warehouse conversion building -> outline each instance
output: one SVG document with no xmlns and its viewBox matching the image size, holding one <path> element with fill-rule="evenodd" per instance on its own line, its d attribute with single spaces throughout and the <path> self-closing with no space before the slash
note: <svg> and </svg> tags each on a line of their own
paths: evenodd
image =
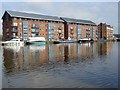
<svg viewBox="0 0 120 90">
<path fill-rule="evenodd" d="M 61 17 L 61 18 L 64 22 L 65 31 L 64 29 L 65 33 L 65 39 L 69 39 L 67 38 L 80 40 L 83 39 L 89 39 L 87 40 L 92 39 L 96 40 L 97 38 L 96 39 L 97 26 L 94 22 L 87 20 L 75 19 L 69 18 L 65 18 Z"/>
<path fill-rule="evenodd" d="M 99 39 L 109 40 L 113 40 L 113 27 L 105 23 L 100 23 L 98 26 L 98 35 Z"/>
<path fill-rule="evenodd" d="M 60 17 L 54 16 L 50 16 L 37 14 L 29 13 L 14 11 L 5 11 L 5 12 L 2 18 L 3 20 L 3 39 L 4 41 L 8 40 L 12 40 L 10 39 L 17 37 L 22 39 L 25 40 L 29 37 L 45 37 L 46 41 L 63 40 L 85 40 L 83 39 L 91 40 L 89 39 L 97 40 L 99 38 L 98 33 L 98 27 L 94 22 L 87 20 L 76 19 L 70 18 Z"/>
<path fill-rule="evenodd" d="M 11 11 L 5 11 L 5 12 L 2 18 L 3 20 L 3 40 L 9 40 L 15 37 L 20 37 L 18 38 L 26 39 L 28 37 L 35 37 L 37 36 L 44 37 L 49 40 L 54 39 L 59 39 L 63 37 L 64 37 L 64 24 L 63 20 L 59 19 L 58 17 L 48 16 L 36 14 L 25 13 L 21 12 Z M 59 35 L 60 30 L 61 32 Z"/>
</svg>

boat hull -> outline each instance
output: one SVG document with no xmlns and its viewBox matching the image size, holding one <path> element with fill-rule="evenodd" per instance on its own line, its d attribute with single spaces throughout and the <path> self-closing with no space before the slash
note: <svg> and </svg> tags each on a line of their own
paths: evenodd
<svg viewBox="0 0 120 90">
<path fill-rule="evenodd" d="M 24 42 L 2 42 L 2 46 L 24 46 Z"/>
<path fill-rule="evenodd" d="M 89 42 L 94 42 L 94 40 L 92 39 L 88 40 L 78 40 L 78 43 L 82 43 Z"/>
<path fill-rule="evenodd" d="M 56 41 L 52 42 L 55 44 L 62 43 L 76 43 L 77 41 L 66 40 L 64 41 Z"/>
<path fill-rule="evenodd" d="M 26 42 L 27 45 L 45 45 L 47 43 L 43 41 L 39 41 L 41 42 Z"/>
</svg>

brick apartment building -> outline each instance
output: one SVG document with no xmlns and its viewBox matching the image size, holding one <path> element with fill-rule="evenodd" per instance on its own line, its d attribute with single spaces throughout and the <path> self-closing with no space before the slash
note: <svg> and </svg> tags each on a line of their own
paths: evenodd
<svg viewBox="0 0 120 90">
<path fill-rule="evenodd" d="M 9 40 L 17 36 L 17 37 L 26 39 L 28 37 L 37 37 L 35 36 L 45 37 L 45 38 L 50 40 L 53 39 L 58 40 L 62 38 L 63 36 L 64 38 L 64 27 L 63 20 L 62 20 L 57 17 L 52 16 L 48 16 L 36 14 L 25 13 L 21 12 L 11 11 L 5 11 L 5 12 L 2 18 L 3 20 L 3 40 Z"/>
<path fill-rule="evenodd" d="M 77 40 L 86 38 L 90 38 L 96 40 L 97 38 L 97 26 L 94 22 L 87 20 L 76 19 L 60 17 L 53 16 L 49 16 L 37 14 L 21 12 L 13 11 L 5 11 L 5 12 L 2 18 L 3 20 L 3 39 L 4 41 L 9 40 L 15 37 L 18 37 L 23 39 L 27 39 L 29 37 L 45 37 L 47 41 L 48 40 L 55 40 L 68 39 Z"/>
<path fill-rule="evenodd" d="M 64 25 L 65 29 L 65 38 L 68 39 L 68 38 L 80 40 L 81 39 L 88 38 L 96 40 L 97 38 L 96 31 L 97 33 L 97 26 L 94 22 L 87 20 L 76 19 L 68 18 L 62 18 L 64 17 L 60 18 L 65 21 L 65 27 Z"/>
<path fill-rule="evenodd" d="M 109 25 L 108 25 L 105 23 L 100 23 L 98 26 L 98 39 L 103 39 L 112 40 L 113 38 L 113 27 Z"/>
</svg>

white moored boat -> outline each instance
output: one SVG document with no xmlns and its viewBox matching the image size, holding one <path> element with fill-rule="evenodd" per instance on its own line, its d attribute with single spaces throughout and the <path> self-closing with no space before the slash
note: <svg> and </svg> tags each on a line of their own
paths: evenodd
<svg viewBox="0 0 120 90">
<path fill-rule="evenodd" d="M 0 43 L 4 46 L 24 46 L 24 41 L 22 41 L 18 38 L 14 38 L 14 39 L 9 40 L 11 41 L 6 41 Z"/>
<path fill-rule="evenodd" d="M 25 43 L 28 44 L 41 45 L 45 45 L 46 43 L 46 41 L 44 37 L 29 37 L 27 42 Z"/>
</svg>

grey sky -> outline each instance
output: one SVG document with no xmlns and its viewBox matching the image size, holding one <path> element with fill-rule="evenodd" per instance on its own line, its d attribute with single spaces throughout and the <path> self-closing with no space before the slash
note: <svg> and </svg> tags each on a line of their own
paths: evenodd
<svg viewBox="0 0 120 90">
<path fill-rule="evenodd" d="M 118 3 L 116 2 L 2 2 L 2 12 L 1 16 L 2 16 L 5 10 L 9 10 L 22 11 L 36 13 L 48 15 L 57 16 L 69 17 L 73 18 L 77 18 L 82 19 L 89 20 L 93 21 L 98 24 L 101 22 L 105 22 L 113 26 L 114 28 L 114 33 L 118 33 Z M 0 34 L 2 32 L 1 30 Z M 1 24 L 0 26 L 1 28 Z"/>
</svg>

